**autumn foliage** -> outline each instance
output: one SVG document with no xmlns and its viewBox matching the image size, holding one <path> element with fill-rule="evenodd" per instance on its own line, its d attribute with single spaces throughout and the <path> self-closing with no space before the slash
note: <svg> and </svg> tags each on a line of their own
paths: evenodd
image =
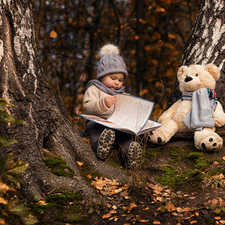
<svg viewBox="0 0 225 225">
<path fill-rule="evenodd" d="M 185 43 L 191 31 L 197 11 L 199 7 L 200 1 L 188 0 L 161 0 L 157 1 L 147 0 L 139 0 L 119 1 L 115 0 L 103 1 L 87 1 L 58 0 L 56 1 L 46 1 L 45 6 L 45 14 L 42 21 L 42 28 L 40 31 L 39 48 L 40 56 L 45 73 L 48 78 L 50 83 L 58 94 L 69 113 L 72 120 L 76 119 L 75 114 L 83 112 L 82 105 L 82 97 L 87 81 L 96 77 L 96 67 L 98 60 L 98 51 L 105 43 L 112 43 L 118 45 L 127 64 L 129 76 L 125 83 L 126 87 L 126 91 L 133 95 L 139 96 L 155 102 L 153 118 L 158 118 L 165 106 L 172 87 L 183 51 Z M 40 1 L 36 1 L 36 22 L 40 20 Z"/>
</svg>

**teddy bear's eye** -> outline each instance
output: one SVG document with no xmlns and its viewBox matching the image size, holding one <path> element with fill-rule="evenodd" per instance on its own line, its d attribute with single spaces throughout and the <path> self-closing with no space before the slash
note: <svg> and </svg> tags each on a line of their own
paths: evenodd
<svg viewBox="0 0 225 225">
<path fill-rule="evenodd" d="M 198 77 L 198 74 L 196 74 L 196 77 Z"/>
</svg>

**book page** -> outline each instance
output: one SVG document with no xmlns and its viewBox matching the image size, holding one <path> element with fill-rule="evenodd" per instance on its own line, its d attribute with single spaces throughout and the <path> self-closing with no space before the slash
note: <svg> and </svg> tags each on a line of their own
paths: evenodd
<svg viewBox="0 0 225 225">
<path fill-rule="evenodd" d="M 139 133 L 139 135 L 155 129 L 159 128 L 162 124 L 159 123 L 151 120 L 148 120 L 146 124 L 144 126 L 139 132 L 138 135 Z"/>
<path fill-rule="evenodd" d="M 131 130 L 127 129 L 119 125 L 105 119 L 94 115 L 80 114 L 77 115 L 85 119 L 87 119 L 94 122 L 110 128 L 114 129 L 127 131 L 129 133 L 136 134 Z"/>
<path fill-rule="evenodd" d="M 154 104 L 153 102 L 147 100 L 132 96 L 123 94 L 124 95 L 117 95 L 117 99 L 118 101 L 115 105 L 114 111 L 110 117 L 107 120 L 116 124 L 133 131 L 137 134 L 140 129 L 144 126 L 148 119 L 152 111 Z"/>
</svg>

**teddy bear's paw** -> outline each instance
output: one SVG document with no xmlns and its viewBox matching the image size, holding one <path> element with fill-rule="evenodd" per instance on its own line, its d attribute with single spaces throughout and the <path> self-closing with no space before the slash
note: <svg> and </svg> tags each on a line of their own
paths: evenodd
<svg viewBox="0 0 225 225">
<path fill-rule="evenodd" d="M 154 143 L 155 144 L 165 144 L 167 142 L 165 138 L 159 130 L 158 128 L 157 130 L 151 131 L 149 133 L 149 138 L 150 142 Z"/>
<path fill-rule="evenodd" d="M 214 150 L 222 148 L 223 142 L 222 138 L 221 138 L 218 136 L 208 136 L 201 140 L 200 145 L 199 144 L 200 149 L 205 150 Z"/>
</svg>

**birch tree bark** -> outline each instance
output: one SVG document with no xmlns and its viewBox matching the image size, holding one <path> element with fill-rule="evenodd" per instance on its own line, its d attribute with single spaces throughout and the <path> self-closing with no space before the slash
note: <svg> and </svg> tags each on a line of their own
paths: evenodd
<svg viewBox="0 0 225 225">
<path fill-rule="evenodd" d="M 225 19 L 224 15 L 225 7 L 225 0 L 202 0 L 198 14 L 190 35 L 187 41 L 180 64 L 180 66 L 184 65 L 188 66 L 192 64 L 196 64 L 205 65 L 209 63 L 213 63 L 219 67 L 221 71 L 221 75 L 219 80 L 216 85 L 216 91 L 218 99 L 221 103 L 225 110 L 225 93 L 224 89 L 225 75 L 225 60 L 224 56 L 225 52 Z M 180 98 L 181 94 L 178 85 L 178 81 L 176 80 L 173 87 L 172 92 L 168 101 L 166 108 L 169 108 L 174 102 Z"/>
<path fill-rule="evenodd" d="M 9 99 L 16 106 L 7 108 L 8 112 L 14 117 L 26 121 L 30 127 L 17 124 L 0 124 L 0 136 L 4 136 L 8 138 L 14 137 L 18 140 L 18 144 L 11 145 L 0 152 L 0 157 L 6 153 L 13 152 L 16 160 L 22 160 L 28 163 L 29 166 L 24 175 L 24 182 L 22 185 L 22 189 L 25 196 L 31 199 L 35 196 L 39 196 L 43 193 L 58 189 L 62 189 L 75 192 L 80 191 L 84 198 L 91 198 L 94 194 L 93 189 L 89 187 L 81 176 L 77 167 L 76 160 L 81 161 L 88 167 L 109 178 L 115 178 L 119 182 L 130 180 L 130 177 L 119 170 L 97 159 L 91 148 L 71 125 L 66 111 L 62 105 L 59 99 L 50 87 L 39 62 L 35 36 L 33 15 L 34 7 L 33 1 L 29 0 L 0 0 L 0 98 Z M 44 147 L 62 157 L 75 172 L 74 178 L 52 175 L 43 161 L 42 147 Z"/>
</svg>

